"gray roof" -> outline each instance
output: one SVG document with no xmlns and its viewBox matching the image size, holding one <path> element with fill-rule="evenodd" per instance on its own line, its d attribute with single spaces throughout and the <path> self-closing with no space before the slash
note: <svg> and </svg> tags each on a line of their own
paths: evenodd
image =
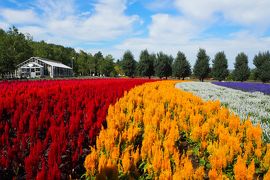
<svg viewBox="0 0 270 180">
<path fill-rule="evenodd" d="M 32 57 L 39 60 L 49 65 L 56 67 L 64 68 L 68 69 L 72 69 L 72 68 L 63 64 L 59 62 L 43 58 L 37 57 Z"/>
</svg>

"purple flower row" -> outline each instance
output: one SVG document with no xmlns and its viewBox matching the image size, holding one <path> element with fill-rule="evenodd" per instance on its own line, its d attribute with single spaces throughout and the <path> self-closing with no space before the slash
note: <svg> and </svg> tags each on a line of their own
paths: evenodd
<svg viewBox="0 0 270 180">
<path fill-rule="evenodd" d="M 240 90 L 249 92 L 253 92 L 258 91 L 263 93 L 266 94 L 270 95 L 270 84 L 255 83 L 247 82 L 211 82 L 216 85 L 217 85 L 231 88 Z"/>
</svg>

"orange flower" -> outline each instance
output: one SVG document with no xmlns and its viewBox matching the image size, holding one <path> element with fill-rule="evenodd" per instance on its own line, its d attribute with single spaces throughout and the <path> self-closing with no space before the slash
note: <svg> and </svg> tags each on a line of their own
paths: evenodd
<svg viewBox="0 0 270 180">
<path fill-rule="evenodd" d="M 132 155 L 133 160 L 134 162 L 135 167 L 140 158 L 139 149 L 137 148 L 134 154 L 134 152 L 133 151 Z"/>
<path fill-rule="evenodd" d="M 123 171 L 124 173 L 128 173 L 131 166 L 130 155 L 129 151 L 127 150 L 126 150 L 123 155 L 122 158 L 122 163 Z"/>
<path fill-rule="evenodd" d="M 97 165 L 98 156 L 95 149 L 93 147 L 91 150 L 91 154 L 87 155 L 84 163 L 84 166 L 87 171 L 87 174 L 92 175 L 94 175 Z"/>
<path fill-rule="evenodd" d="M 103 154 L 102 154 L 99 159 L 98 170 L 100 172 L 102 172 L 105 168 L 107 164 L 107 159 L 105 155 Z"/>
<path fill-rule="evenodd" d="M 247 172 L 247 179 L 250 180 L 254 179 L 255 168 L 255 164 L 253 159 L 252 161 L 248 167 Z"/>
<path fill-rule="evenodd" d="M 220 176 L 217 171 L 216 169 L 211 169 L 208 173 L 209 179 L 212 180 L 222 179 L 222 176 L 220 179 Z"/>
<path fill-rule="evenodd" d="M 269 180 L 270 178 L 270 169 L 268 169 L 268 170 L 264 177 L 264 180 Z"/>
<path fill-rule="evenodd" d="M 200 167 L 197 169 L 196 170 L 193 176 L 193 179 L 199 180 L 203 180 L 205 175 L 204 167 L 200 166 L 202 167 Z"/>
<path fill-rule="evenodd" d="M 235 179 L 252 179 L 255 173 L 255 169 L 254 160 L 247 168 L 246 161 L 255 155 L 259 162 L 259 167 L 265 170 L 270 169 L 270 144 L 266 147 L 261 137 L 262 133 L 260 126 L 254 127 L 249 120 L 241 122 L 240 118 L 232 113 L 227 109 L 220 106 L 220 102 L 206 102 L 190 93 L 174 88 L 175 81 L 162 81 L 142 85 L 135 88 L 128 92 L 114 105 L 109 107 L 107 118 L 107 128 L 101 130 L 96 142 L 96 146 L 86 158 L 84 164 L 88 176 L 96 176 L 102 174 L 104 169 L 116 169 L 122 172 L 129 178 L 138 178 L 142 175 L 139 169 L 143 169 L 143 173 L 147 173 L 155 179 L 204 179 L 206 171 L 204 171 L 205 163 L 210 163 L 211 169 L 208 173 L 209 179 L 228 179 L 225 169 L 228 164 L 233 165 Z M 193 166 L 191 160 L 195 160 L 198 158 L 204 165 L 200 167 Z M 236 164 L 234 158 L 238 156 Z M 265 176 L 269 177 L 269 171 Z"/>
<path fill-rule="evenodd" d="M 247 175 L 247 171 L 246 164 L 242 157 L 239 155 L 237 159 L 237 161 L 234 167 L 234 172 L 236 180 L 237 179 L 245 179 Z"/>
</svg>

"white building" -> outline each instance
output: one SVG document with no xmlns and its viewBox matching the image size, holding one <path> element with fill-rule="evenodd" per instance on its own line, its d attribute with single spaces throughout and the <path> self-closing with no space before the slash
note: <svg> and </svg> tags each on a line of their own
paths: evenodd
<svg viewBox="0 0 270 180">
<path fill-rule="evenodd" d="M 31 58 L 17 65 L 17 69 L 15 73 L 16 75 L 16 77 L 21 78 L 21 77 L 26 78 L 31 78 L 44 77 L 48 76 L 52 78 L 57 77 L 65 77 L 72 76 L 73 72 L 72 68 L 63 64 L 59 62 L 43 58 L 37 57 L 31 57 Z"/>
</svg>

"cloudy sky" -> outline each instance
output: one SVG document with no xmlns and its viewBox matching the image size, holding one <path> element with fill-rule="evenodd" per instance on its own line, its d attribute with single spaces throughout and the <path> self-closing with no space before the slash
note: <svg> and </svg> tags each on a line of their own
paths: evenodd
<svg viewBox="0 0 270 180">
<path fill-rule="evenodd" d="M 264 51 L 269 50 L 270 44 L 270 0 L 160 0 L 47 0 L 0 0 L 0 28 L 7 29 L 14 24 L 22 33 L 29 33 L 33 36 L 34 40 L 44 40 L 47 42 L 59 44 L 75 48 L 77 50 L 82 49 L 88 52 L 94 53 L 100 50 L 105 54 L 111 54 L 116 58 L 120 58 L 125 50 L 130 49 L 137 58 L 141 50 L 146 48 L 151 52 L 156 52 L 161 51 L 172 54 L 174 57 L 179 50 L 185 53 L 192 65 L 194 64 L 196 57 L 199 48 L 204 48 L 212 59 L 217 51 L 225 51 L 229 62 L 229 68 L 233 67 L 234 59 L 237 54 L 242 51 L 248 54 L 251 68 L 254 55 L 259 51 Z"/>
</svg>

